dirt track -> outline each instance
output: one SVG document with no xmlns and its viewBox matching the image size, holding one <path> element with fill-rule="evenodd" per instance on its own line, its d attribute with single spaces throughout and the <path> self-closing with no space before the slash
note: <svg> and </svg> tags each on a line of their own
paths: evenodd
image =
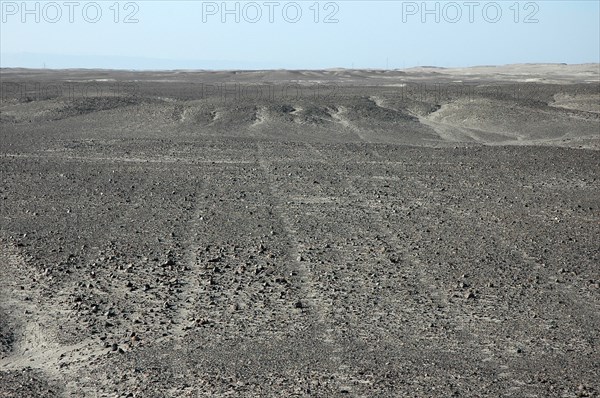
<svg viewBox="0 0 600 398">
<path fill-rule="evenodd" d="M 423 70 L 388 72 L 375 71 L 164 73 L 2 70 L 0 152 L 0 397 L 188 397 L 204 396 L 497 397 L 598 396 L 600 375 L 600 204 L 600 123 L 598 66 L 546 67 L 541 74 L 496 76 L 488 70 L 462 76 L 459 71 Z M 273 90 L 273 96 L 256 101 L 235 93 L 236 87 Z M 68 95 L 48 87 L 88 89 L 91 80 L 102 96 Z M 274 94 L 288 83 L 302 86 L 302 95 L 293 99 Z M 233 100 L 214 89 L 226 80 Z M 131 84 L 114 92 L 115 82 Z"/>
</svg>

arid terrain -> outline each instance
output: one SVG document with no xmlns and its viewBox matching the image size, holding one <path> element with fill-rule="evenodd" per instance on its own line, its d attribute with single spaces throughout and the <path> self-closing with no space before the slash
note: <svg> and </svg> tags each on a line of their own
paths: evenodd
<svg viewBox="0 0 600 398">
<path fill-rule="evenodd" d="M 517 65 L 455 69 L 425 67 L 402 70 L 222 71 L 1 70 L 0 135 L 0 397 L 573 397 L 600 397 L 600 65 Z"/>
</svg>

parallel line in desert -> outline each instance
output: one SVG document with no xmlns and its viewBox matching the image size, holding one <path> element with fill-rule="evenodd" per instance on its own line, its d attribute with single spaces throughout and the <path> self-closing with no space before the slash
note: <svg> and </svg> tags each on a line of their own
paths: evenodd
<svg viewBox="0 0 600 398">
<path fill-rule="evenodd" d="M 385 220 L 380 215 L 379 210 L 371 206 L 367 206 L 361 205 L 364 201 L 352 181 L 354 177 L 346 174 L 344 179 L 351 197 L 356 198 L 355 204 L 364 207 L 374 219 L 378 231 L 386 238 L 387 244 L 397 251 L 400 251 L 405 245 L 393 232 L 386 224 Z M 401 257 L 411 264 L 411 271 L 416 271 L 419 281 L 426 289 L 432 297 L 436 297 L 443 304 L 447 304 L 447 300 L 439 287 L 435 287 L 435 280 L 426 272 L 424 266 L 417 257 L 408 252 L 404 252 Z M 319 158 L 327 165 L 333 167 L 332 163 L 328 159 L 322 152 L 307 142 L 306 146 L 316 153 L 318 159 Z M 386 255 L 391 261 L 390 254 Z"/>
<path fill-rule="evenodd" d="M 349 381 L 353 379 L 347 372 L 350 367 L 344 363 L 342 357 L 343 349 L 336 341 L 334 333 L 334 327 L 329 320 L 332 309 L 330 305 L 325 302 L 318 290 L 315 279 L 305 261 L 300 261 L 299 257 L 301 249 L 296 238 L 297 232 L 293 229 L 291 220 L 285 208 L 282 204 L 282 194 L 278 192 L 271 175 L 268 162 L 266 161 L 262 144 L 258 143 L 258 159 L 260 166 L 263 170 L 268 183 L 271 194 L 275 203 L 275 207 L 291 246 L 290 257 L 300 277 L 300 280 L 304 282 L 301 287 L 310 299 L 310 309 L 316 310 L 316 322 L 323 327 L 322 333 L 324 342 L 332 346 L 333 355 L 329 359 L 336 363 L 338 381 L 345 380 L 339 387 L 343 387 L 347 390 L 351 388 L 345 381 Z"/>
<path fill-rule="evenodd" d="M 186 270 L 186 280 L 181 289 L 182 291 L 177 299 L 178 310 L 173 318 L 175 325 L 172 331 L 173 334 L 166 337 L 168 339 L 181 339 L 186 335 L 186 331 L 192 328 L 192 324 L 194 320 L 194 306 L 196 302 L 193 295 L 201 290 L 200 281 L 200 266 L 197 254 L 199 248 L 197 239 L 198 235 L 197 231 L 202 227 L 199 221 L 202 214 L 202 207 L 199 206 L 202 187 L 196 191 L 196 196 L 194 201 L 192 214 L 187 222 L 187 234 L 183 242 L 183 246 L 186 250 L 181 261 L 190 270 Z"/>
<path fill-rule="evenodd" d="M 293 230 L 293 225 L 285 207 L 282 203 L 282 193 L 279 192 L 272 178 L 269 163 L 266 159 L 262 144 L 258 142 L 258 162 L 262 170 L 267 181 L 277 214 L 281 221 L 290 245 L 290 260 L 299 274 L 300 280 L 304 282 L 301 287 L 305 292 L 306 296 L 311 302 L 310 309 L 316 310 L 318 323 L 325 326 L 329 324 L 328 317 L 331 312 L 329 306 L 324 301 L 315 287 L 316 283 L 312 274 L 305 261 L 299 261 L 301 249 L 297 239 L 297 231 Z M 325 340 L 330 342 L 334 341 L 327 327 L 326 327 Z"/>
</svg>

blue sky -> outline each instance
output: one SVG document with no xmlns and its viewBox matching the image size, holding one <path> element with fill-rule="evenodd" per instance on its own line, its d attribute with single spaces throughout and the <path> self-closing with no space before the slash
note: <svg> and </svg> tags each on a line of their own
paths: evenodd
<svg viewBox="0 0 600 398">
<path fill-rule="evenodd" d="M 600 1 L 475 1 L 471 7 L 465 1 L 395 1 L 355 0 L 321 1 L 311 0 L 281 1 L 277 0 L 229 1 L 225 6 L 231 13 L 224 13 L 223 1 L 140 1 L 75 1 L 75 6 L 65 6 L 66 0 L 27 2 L 24 10 L 21 1 L 1 0 L 0 67 L 15 67 L 155 69 L 310 69 L 344 67 L 349 68 L 403 68 L 422 65 L 447 67 L 518 63 L 579 63 L 600 62 Z M 129 14 L 132 23 L 124 23 Z M 331 23 L 324 23 L 329 14 Z M 269 10 L 273 20 L 269 22 Z"/>
</svg>

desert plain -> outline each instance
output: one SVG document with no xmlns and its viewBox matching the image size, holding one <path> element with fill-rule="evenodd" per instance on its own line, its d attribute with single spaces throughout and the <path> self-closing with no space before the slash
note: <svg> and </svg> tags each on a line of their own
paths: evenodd
<svg viewBox="0 0 600 398">
<path fill-rule="evenodd" d="M 426 67 L 401 70 L 219 71 L 1 70 L 0 135 L 0 397 L 598 397 L 600 391 L 600 65 L 529 64 L 455 69 Z"/>
</svg>

